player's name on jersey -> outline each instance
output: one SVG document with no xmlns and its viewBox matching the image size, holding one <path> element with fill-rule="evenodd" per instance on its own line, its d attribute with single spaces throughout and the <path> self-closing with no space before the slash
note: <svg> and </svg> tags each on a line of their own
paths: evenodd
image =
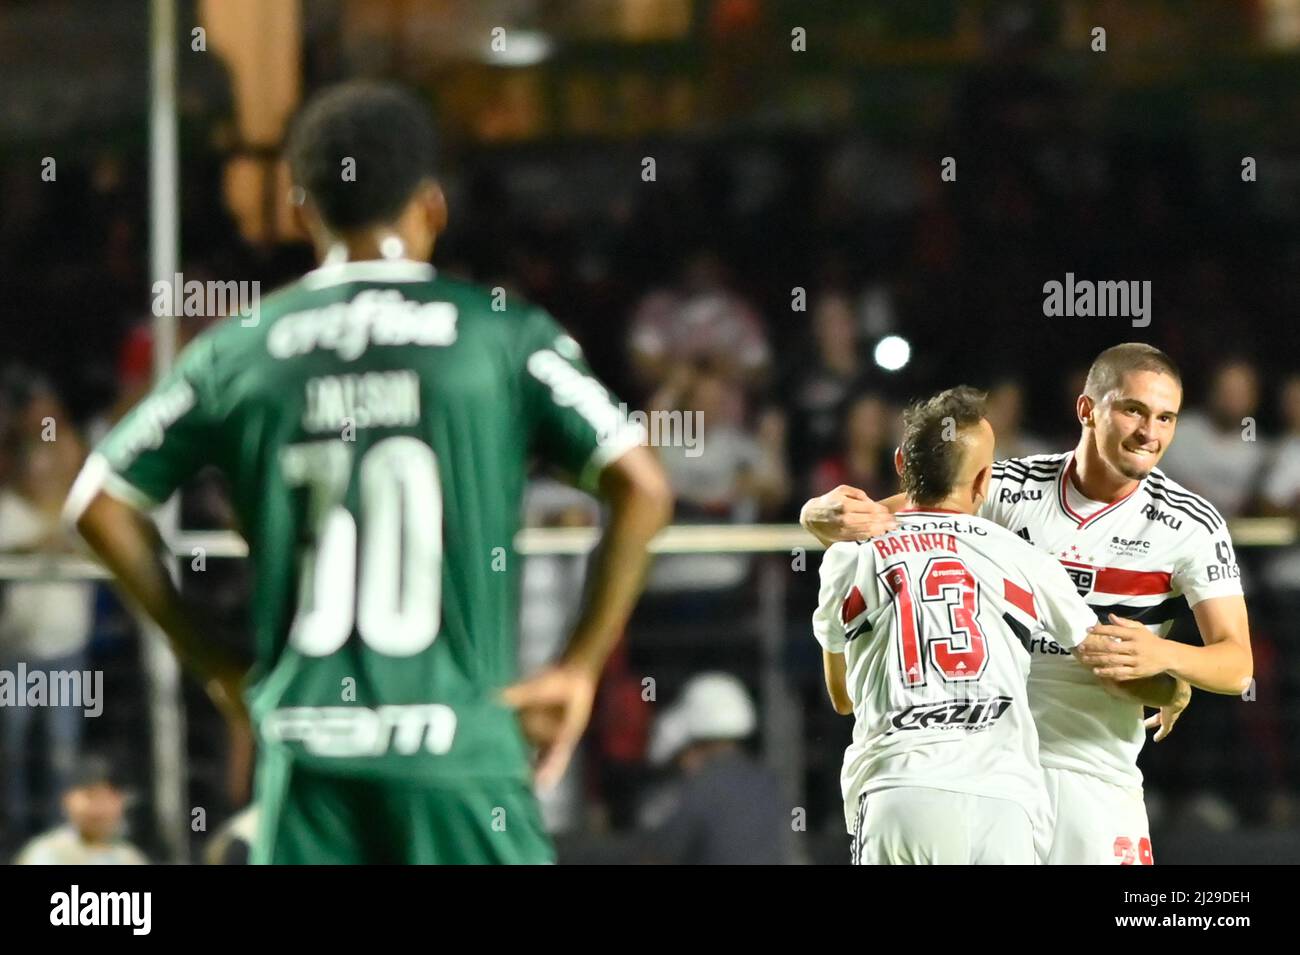
<svg viewBox="0 0 1300 955">
<path fill-rule="evenodd" d="M 875 539 L 871 542 L 880 557 L 888 557 L 897 553 L 921 553 L 937 550 L 941 550 L 953 553 L 957 553 L 957 540 L 955 535 L 939 533 L 892 533 L 884 537 Z"/>
<path fill-rule="evenodd" d="M 276 359 L 288 359 L 319 349 L 333 351 L 344 360 L 351 361 L 361 356 L 370 345 L 399 345 L 448 346 L 457 340 L 458 309 L 454 304 L 442 301 L 420 302 L 407 299 L 396 289 L 372 289 L 358 293 L 352 300 L 285 315 L 275 323 L 267 337 L 267 352 Z"/>
<path fill-rule="evenodd" d="M 308 379 L 305 385 L 305 405 L 302 424 L 305 431 L 337 433 L 346 428 L 387 427 L 413 426 L 420 421 L 420 397 L 419 376 L 412 370 L 322 376 Z"/>
</svg>

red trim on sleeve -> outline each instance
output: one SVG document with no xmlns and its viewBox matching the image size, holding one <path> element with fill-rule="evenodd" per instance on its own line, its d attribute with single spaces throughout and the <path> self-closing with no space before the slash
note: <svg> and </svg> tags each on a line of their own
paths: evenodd
<svg viewBox="0 0 1300 955">
<path fill-rule="evenodd" d="M 843 603 L 841 614 L 843 624 L 847 626 L 850 622 L 868 609 L 864 598 L 858 587 L 853 586 L 849 594 Z"/>
<path fill-rule="evenodd" d="M 1030 591 L 1023 589 L 1011 581 L 1004 578 L 1004 599 L 1034 619 L 1038 620 L 1036 612 L 1033 595 Z"/>
</svg>

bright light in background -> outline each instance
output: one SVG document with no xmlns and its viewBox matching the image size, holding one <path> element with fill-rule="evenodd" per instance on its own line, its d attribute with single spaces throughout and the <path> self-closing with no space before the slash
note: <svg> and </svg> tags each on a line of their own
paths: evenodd
<svg viewBox="0 0 1300 955">
<path fill-rule="evenodd" d="M 494 42 L 490 40 L 483 49 L 482 53 L 484 61 L 491 65 L 507 67 L 523 67 L 537 65 L 550 57 L 554 49 L 553 40 L 546 34 L 538 31 L 507 28 L 502 37 Z"/>
<path fill-rule="evenodd" d="M 902 369 L 910 361 L 911 349 L 908 340 L 896 335 L 890 335 L 881 339 L 877 344 L 873 353 L 874 362 L 882 369 L 892 372 Z"/>
</svg>

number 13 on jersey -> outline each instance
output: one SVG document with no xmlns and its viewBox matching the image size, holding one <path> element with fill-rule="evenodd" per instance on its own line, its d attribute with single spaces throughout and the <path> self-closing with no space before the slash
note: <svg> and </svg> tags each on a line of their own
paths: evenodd
<svg viewBox="0 0 1300 955">
<path fill-rule="evenodd" d="M 928 562 L 921 576 L 919 594 L 915 591 L 907 564 L 895 564 L 882 571 L 880 576 L 891 594 L 895 609 L 895 634 L 898 641 L 903 684 L 907 689 L 926 686 L 928 669 L 936 670 L 945 682 L 967 682 L 979 679 L 988 665 L 987 641 L 978 623 L 978 589 L 973 575 L 960 559 L 952 557 L 935 557 Z M 935 633 L 928 633 L 921 610 L 924 605 L 942 602 L 947 606 L 946 626 Z"/>
</svg>

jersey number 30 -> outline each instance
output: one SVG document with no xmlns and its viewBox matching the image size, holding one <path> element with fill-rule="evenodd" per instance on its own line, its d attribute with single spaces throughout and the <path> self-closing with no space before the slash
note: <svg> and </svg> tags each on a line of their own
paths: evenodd
<svg viewBox="0 0 1300 955">
<path fill-rule="evenodd" d="M 906 564 L 896 564 L 880 573 L 894 600 L 903 685 L 908 688 L 921 687 L 927 683 L 927 662 L 948 682 L 977 680 L 985 670 L 987 663 L 987 641 L 978 623 L 978 596 L 975 579 L 963 562 L 958 558 L 938 557 L 930 560 L 921 576 L 919 593 L 914 589 Z M 947 605 L 947 626 L 934 635 L 925 632 L 917 601 L 918 596 L 922 603 L 942 602 Z"/>
<path fill-rule="evenodd" d="M 367 647 L 390 656 L 409 656 L 427 649 L 437 637 L 441 613 L 442 499 L 435 454 L 428 445 L 410 436 L 395 436 L 376 443 L 361 459 L 358 472 L 361 536 L 359 549 L 357 519 L 342 504 L 351 473 L 352 450 L 343 442 L 327 441 L 289 446 L 281 456 L 286 483 L 309 488 L 307 521 L 315 539 L 302 556 L 297 614 L 290 629 L 289 645 L 306 656 L 326 656 L 343 647 L 355 627 Z"/>
</svg>

